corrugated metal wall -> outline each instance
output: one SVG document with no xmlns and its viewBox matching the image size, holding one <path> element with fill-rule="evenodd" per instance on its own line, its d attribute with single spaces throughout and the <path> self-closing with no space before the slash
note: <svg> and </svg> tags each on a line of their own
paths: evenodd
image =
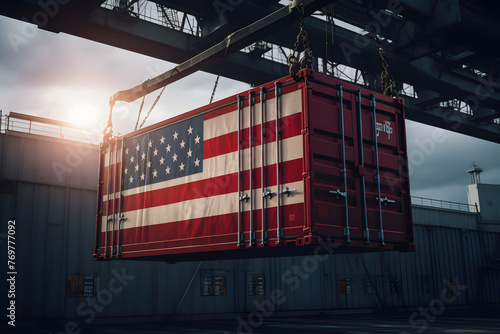
<svg viewBox="0 0 500 334">
<path fill-rule="evenodd" d="M 317 256 L 203 262 L 198 272 L 198 263 L 184 263 L 172 264 L 130 261 L 93 262 L 98 147 L 33 136 L 8 134 L 0 136 L 0 164 L 1 234 L 5 236 L 8 220 L 16 220 L 17 312 L 18 319 L 77 318 L 80 323 L 90 322 L 93 317 L 173 315 L 194 275 L 193 282 L 176 314 L 252 312 L 271 308 L 275 311 L 371 308 L 376 309 L 443 304 L 459 305 L 500 302 L 500 270 L 494 270 L 489 260 L 497 257 L 500 232 L 484 231 L 474 214 L 413 206 L 417 253 L 335 254 L 335 248 L 319 247 Z M 94 274 L 96 298 L 68 298 L 68 276 Z M 255 295 L 250 289 L 256 276 L 265 284 L 260 288 L 264 295 Z M 5 240 L 0 238 L 2 255 L 7 253 Z M 6 281 L 5 272 L 1 272 L 2 283 Z M 225 284 L 216 284 L 223 276 Z"/>
</svg>

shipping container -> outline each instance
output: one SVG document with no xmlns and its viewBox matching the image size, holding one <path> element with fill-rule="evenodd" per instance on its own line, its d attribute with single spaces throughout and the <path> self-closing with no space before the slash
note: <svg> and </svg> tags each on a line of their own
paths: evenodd
<svg viewBox="0 0 500 334">
<path fill-rule="evenodd" d="M 168 262 L 211 259 L 300 255 L 318 252 L 318 245 L 327 245 L 336 252 L 360 252 L 393 250 L 414 251 L 414 245 L 407 162 L 404 109 L 404 99 L 385 96 L 308 70 L 302 70 L 299 81 L 286 77 L 109 141 L 101 144 L 94 260 L 119 258 L 129 259 L 159 260 Z"/>
</svg>

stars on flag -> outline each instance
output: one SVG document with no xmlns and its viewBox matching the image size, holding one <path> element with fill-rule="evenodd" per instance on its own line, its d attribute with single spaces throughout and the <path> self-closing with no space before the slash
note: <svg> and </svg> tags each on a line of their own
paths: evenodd
<svg viewBox="0 0 500 334">
<path fill-rule="evenodd" d="M 201 172 L 203 171 L 203 114 L 162 128 L 125 140 L 124 147 L 124 152 L 131 164 L 130 168 L 123 166 L 123 175 L 128 177 L 123 179 L 129 182 L 124 182 L 124 188 L 129 189 L 150 184 L 169 180 Z"/>
</svg>

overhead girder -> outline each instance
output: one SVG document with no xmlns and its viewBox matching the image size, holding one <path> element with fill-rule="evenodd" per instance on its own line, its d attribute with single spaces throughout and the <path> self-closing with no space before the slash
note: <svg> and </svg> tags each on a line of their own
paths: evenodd
<svg viewBox="0 0 500 334">
<path fill-rule="evenodd" d="M 473 14 L 475 6 L 460 1 L 460 23 L 445 29 L 450 39 L 438 45 L 434 42 L 418 42 L 419 53 L 413 55 L 415 61 L 408 63 L 408 52 L 397 52 L 398 38 L 401 34 L 400 25 L 388 25 L 381 30 L 382 36 L 392 39 L 392 43 L 383 42 L 384 47 L 392 72 L 398 83 L 405 82 L 416 87 L 420 99 L 407 98 L 407 118 L 500 143 L 500 124 L 477 125 L 491 120 L 498 115 L 490 110 L 498 110 L 500 95 L 496 79 L 499 61 L 485 42 L 498 42 L 500 34 L 486 34 L 484 24 L 476 24 Z M 242 23 L 234 18 L 237 9 L 224 13 L 230 19 L 218 26 L 209 22 L 219 20 L 213 13 L 211 17 L 199 9 L 205 6 L 213 6 L 213 2 L 189 0 L 179 1 L 154 1 L 197 17 L 202 25 L 212 25 L 204 31 L 204 39 L 137 19 L 133 20 L 116 12 L 99 7 L 103 1 L 89 0 L 74 0 L 60 6 L 58 14 L 40 27 L 55 32 L 64 32 L 173 62 L 180 63 L 206 49 L 205 45 L 215 45 Z M 358 34 L 336 25 L 334 53 L 329 52 L 329 59 L 359 69 L 369 77 L 378 78 L 381 69 L 377 46 L 374 40 L 350 54 L 340 47 L 356 47 L 354 40 Z M 270 81 L 287 73 L 287 66 L 237 51 L 225 60 L 223 76 L 255 84 Z M 418 23 L 432 21 L 434 15 L 428 11 L 428 4 L 436 1 L 421 1 L 399 0 L 404 7 L 403 16 L 416 27 L 413 31 L 417 33 L 423 29 Z M 315 56 L 325 58 L 325 22 L 316 18 L 309 17 L 305 21 Z M 25 17 L 29 20 L 41 9 L 35 0 L 22 0 L 9 7 L 0 8 L 0 14 L 20 19 Z M 478 98 L 477 114 L 471 116 L 438 107 L 440 102 L 455 99 L 463 100 L 468 97 Z M 354 1 L 337 0 L 334 5 L 334 14 L 343 13 L 341 8 L 358 11 L 357 17 L 351 17 L 351 22 L 363 27 L 369 21 L 362 0 Z M 291 47 L 298 31 L 293 24 L 288 28 L 268 33 L 262 37 L 267 42 Z M 251 4 L 262 14 L 278 6 L 277 1 L 253 1 L 241 1 L 241 6 Z M 451 50 L 456 47 L 470 50 L 474 53 L 454 60 L 448 56 L 438 55 L 435 51 Z M 462 62 L 474 66 L 494 76 L 485 78 L 475 75 L 467 69 L 461 69 Z M 390 1 L 371 1 L 370 8 L 384 9 Z M 203 69 L 211 73 L 217 73 L 221 65 L 216 63 Z M 489 22 L 488 31 L 498 31 L 500 25 Z M 460 126 L 456 128 L 455 123 L 446 120 L 454 117 L 460 119 Z M 392 22 L 401 24 L 406 21 L 394 16 Z M 480 9 L 488 1 L 476 0 Z M 491 20 L 492 13 L 485 13 L 486 19 Z M 253 11 L 247 13 L 246 18 L 256 15 Z M 202 4 L 198 8 L 192 4 Z M 375 85 L 370 89 L 379 89 Z"/>
<path fill-rule="evenodd" d="M 112 106 L 118 101 L 131 102 L 141 97 L 180 79 L 199 70 L 202 70 L 222 59 L 227 55 L 237 52 L 243 48 L 261 39 L 270 31 L 278 30 L 290 24 L 298 19 L 299 15 L 307 16 L 331 2 L 333 0 L 304 0 L 292 2 L 289 6 L 285 6 L 253 23 L 230 34 L 223 41 L 216 44 L 204 51 L 185 61 L 172 69 L 128 90 L 116 92 L 110 99 L 110 105 Z"/>
<path fill-rule="evenodd" d="M 417 122 L 437 127 L 466 135 L 471 136 L 500 144 L 500 137 L 499 124 L 478 124 L 473 120 L 473 116 L 460 112 L 455 111 L 451 108 L 438 107 L 425 110 L 424 112 L 413 104 L 414 99 L 406 99 L 405 97 L 406 103 L 405 108 L 406 118 Z"/>
</svg>

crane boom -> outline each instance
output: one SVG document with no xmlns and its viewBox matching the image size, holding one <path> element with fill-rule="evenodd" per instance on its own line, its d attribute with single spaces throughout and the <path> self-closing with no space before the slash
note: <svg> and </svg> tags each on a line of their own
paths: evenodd
<svg viewBox="0 0 500 334">
<path fill-rule="evenodd" d="M 110 106 L 113 107 L 117 101 L 131 102 L 156 90 L 183 78 L 199 70 L 201 70 L 215 63 L 227 55 L 234 53 L 251 44 L 261 39 L 274 30 L 280 29 L 290 24 L 299 19 L 300 15 L 304 16 L 308 16 L 335 0 L 294 0 L 290 4 L 239 30 L 227 36 L 224 40 L 168 71 L 130 89 L 117 92 L 110 99 Z"/>
</svg>

